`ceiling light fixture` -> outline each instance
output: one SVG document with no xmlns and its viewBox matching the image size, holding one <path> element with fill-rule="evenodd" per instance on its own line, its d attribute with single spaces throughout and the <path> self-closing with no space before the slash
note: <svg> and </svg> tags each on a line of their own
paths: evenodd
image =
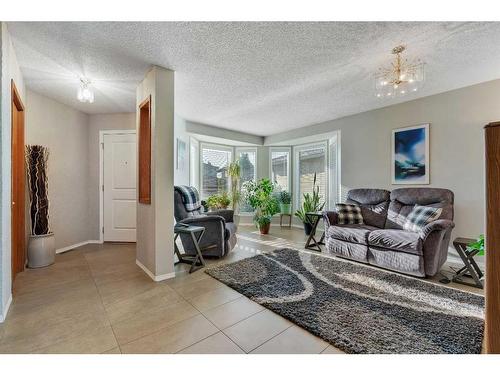
<svg viewBox="0 0 500 375">
<path fill-rule="evenodd" d="M 392 98 L 405 95 L 410 92 L 416 92 L 423 83 L 425 78 L 424 73 L 424 63 L 418 59 L 413 61 L 403 58 L 402 55 L 406 48 L 404 45 L 400 45 L 393 48 L 391 53 L 395 55 L 395 60 L 391 63 L 390 67 L 381 67 L 375 76 L 375 84 L 376 96 L 379 98 L 387 97 Z"/>
<path fill-rule="evenodd" d="M 80 78 L 80 86 L 77 93 L 77 97 L 79 101 L 85 103 L 85 102 L 92 103 L 94 102 L 94 94 L 90 87 L 91 83 L 89 79 L 84 78 Z"/>
</svg>

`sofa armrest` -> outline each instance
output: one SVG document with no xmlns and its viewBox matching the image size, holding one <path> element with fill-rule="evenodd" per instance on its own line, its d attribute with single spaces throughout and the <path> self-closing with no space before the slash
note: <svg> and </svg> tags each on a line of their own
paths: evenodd
<svg viewBox="0 0 500 375">
<path fill-rule="evenodd" d="M 420 236 L 424 242 L 432 232 L 446 230 L 454 228 L 455 224 L 450 220 L 440 219 L 432 222 L 423 227 L 420 231 Z"/>
<path fill-rule="evenodd" d="M 232 210 L 218 210 L 216 211 L 212 211 L 205 213 L 209 216 L 219 216 L 223 218 L 227 222 L 232 222 L 234 221 L 233 216 L 234 218 L 234 211 Z"/>
<path fill-rule="evenodd" d="M 338 215 L 336 211 L 323 211 L 323 218 L 325 225 L 325 227 L 328 227 L 332 225 L 336 225 L 338 222 Z"/>
</svg>

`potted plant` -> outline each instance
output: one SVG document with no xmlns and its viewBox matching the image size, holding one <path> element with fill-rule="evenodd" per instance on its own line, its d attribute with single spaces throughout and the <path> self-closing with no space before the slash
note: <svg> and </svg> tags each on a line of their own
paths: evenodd
<svg viewBox="0 0 500 375">
<path fill-rule="evenodd" d="M 304 193 L 303 196 L 304 200 L 303 201 L 302 207 L 295 212 L 295 216 L 296 216 L 303 222 L 304 226 L 305 234 L 310 235 L 312 228 L 312 224 L 306 214 L 306 213 L 311 212 L 317 212 L 322 210 L 325 204 L 320 202 L 322 197 L 319 193 L 319 186 L 316 186 L 316 174 L 315 172 L 313 182 L 313 190 L 312 194 L 308 193 Z"/>
<path fill-rule="evenodd" d="M 482 235 L 481 235 L 477 238 L 476 242 L 470 244 L 470 245 L 467 246 L 472 249 L 478 250 L 478 251 L 477 255 L 482 256 L 484 256 L 485 252 L 485 241 L 483 233 Z"/>
<path fill-rule="evenodd" d="M 278 197 L 280 204 L 280 208 L 281 214 L 285 214 L 290 215 L 291 213 L 291 199 L 292 199 L 291 195 L 288 191 L 284 190 L 283 190 L 279 192 L 279 196 Z"/>
<path fill-rule="evenodd" d="M 254 222 L 259 229 L 261 234 L 268 234 L 269 232 L 272 217 L 279 212 L 279 203 L 277 198 L 273 194 L 275 186 L 269 179 L 262 179 L 257 182 L 253 181 L 248 181 L 243 184 L 243 194 L 245 201 L 255 210 L 254 218 Z"/>
<path fill-rule="evenodd" d="M 211 195 L 207 200 L 206 202 L 209 208 L 209 209 L 214 210 L 226 209 L 230 205 L 231 201 L 227 192 L 222 192 L 224 193 Z"/>
<path fill-rule="evenodd" d="M 47 170 L 47 165 L 49 152 L 46 147 L 38 145 L 27 145 L 25 152 L 27 172 L 29 199 L 30 204 L 29 208 L 30 222 L 30 233 L 28 247 L 28 267 L 33 268 L 37 268 L 47 266 L 54 263 L 55 259 L 55 243 L 54 234 L 50 231 L 49 218 L 48 181 Z"/>
<path fill-rule="evenodd" d="M 241 167 L 239 159 L 230 163 L 228 170 L 229 175 L 231 180 L 231 194 L 232 208 L 234 212 L 234 219 L 237 226 L 239 223 L 239 207 L 238 202 L 239 204 L 241 196 L 240 189 Z"/>
</svg>

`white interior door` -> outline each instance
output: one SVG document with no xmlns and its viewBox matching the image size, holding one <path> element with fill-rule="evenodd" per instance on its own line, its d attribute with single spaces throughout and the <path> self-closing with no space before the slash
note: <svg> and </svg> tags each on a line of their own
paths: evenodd
<svg viewBox="0 0 500 375">
<path fill-rule="evenodd" d="M 103 151 L 103 208 L 104 230 L 103 237 L 104 241 L 136 242 L 136 170 L 137 166 L 136 149 L 136 134 L 104 134 L 103 139 L 104 146 Z"/>
</svg>

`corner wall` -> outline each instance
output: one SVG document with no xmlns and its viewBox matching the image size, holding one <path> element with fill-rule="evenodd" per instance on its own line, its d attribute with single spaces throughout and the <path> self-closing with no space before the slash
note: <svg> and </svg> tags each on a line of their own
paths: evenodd
<svg viewBox="0 0 500 375">
<path fill-rule="evenodd" d="M 26 144 L 41 144 L 49 149 L 48 171 L 49 185 L 49 202 L 50 226 L 55 238 L 56 250 L 87 241 L 91 239 L 89 227 L 92 221 L 89 216 L 89 180 L 86 175 L 89 168 L 89 151 L 88 147 L 89 129 L 89 116 L 79 111 L 29 90 L 28 89 L 26 108 Z"/>
</svg>

